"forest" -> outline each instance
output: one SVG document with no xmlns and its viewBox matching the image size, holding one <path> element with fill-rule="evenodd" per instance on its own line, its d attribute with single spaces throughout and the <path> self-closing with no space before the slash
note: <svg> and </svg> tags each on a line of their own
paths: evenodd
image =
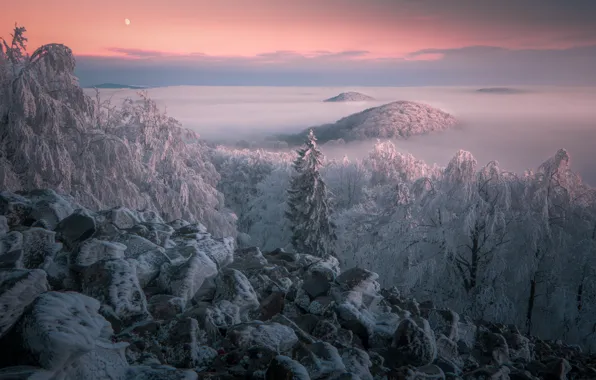
<svg viewBox="0 0 596 380">
<path fill-rule="evenodd" d="M 363 160 L 328 160 L 321 156 L 311 168 L 323 184 L 325 211 L 333 248 L 320 248 L 334 253 L 343 269 L 358 266 L 378 273 L 383 287 L 394 287 L 402 294 L 465 314 L 474 319 L 513 324 L 525 333 L 579 345 L 592 352 L 596 348 L 596 191 L 571 170 L 571 155 L 562 148 L 537 167 L 524 173 L 511 173 L 494 161 L 480 166 L 471 153 L 459 150 L 445 166 L 429 165 L 397 150 L 391 141 L 380 140 Z M 48 188 L 69 196 L 90 209 L 123 206 L 138 210 L 156 210 L 169 220 L 180 218 L 202 222 L 215 237 L 235 236 L 239 247 L 259 246 L 264 252 L 280 248 L 290 251 L 302 248 L 296 240 L 293 220 L 288 217 L 288 203 L 300 150 L 277 152 L 209 144 L 158 108 L 145 91 L 121 104 L 113 104 L 98 93 L 95 99 L 85 96 L 74 75 L 75 60 L 69 48 L 59 44 L 45 45 L 27 55 L 25 29 L 17 26 L 11 40 L 3 40 L 0 52 L 0 190 L 15 191 Z M 309 149 L 319 152 L 314 135 Z"/>
</svg>

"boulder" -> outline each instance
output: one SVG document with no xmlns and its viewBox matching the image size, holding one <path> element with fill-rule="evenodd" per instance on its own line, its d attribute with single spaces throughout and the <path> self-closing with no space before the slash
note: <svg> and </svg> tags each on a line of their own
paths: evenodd
<svg viewBox="0 0 596 380">
<path fill-rule="evenodd" d="M 28 270 L 26 269 L 0 269 L 0 337 L 2 337 L 19 319 L 24 312 L 26 307 L 30 305 L 38 296 L 49 289 L 49 285 L 44 271 L 37 269 Z"/>
<path fill-rule="evenodd" d="M 300 363 L 286 356 L 278 355 L 271 362 L 265 374 L 265 380 L 310 380 L 310 377 L 305 367 Z"/>
</svg>

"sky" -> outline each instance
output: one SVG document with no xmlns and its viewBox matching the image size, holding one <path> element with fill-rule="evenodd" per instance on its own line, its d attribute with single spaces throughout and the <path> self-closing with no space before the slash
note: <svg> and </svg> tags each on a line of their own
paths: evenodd
<svg viewBox="0 0 596 380">
<path fill-rule="evenodd" d="M 367 86 L 424 85 L 596 84 L 596 1 L 592 0 L 209 0 L 104 0 L 97 2 L 74 0 L 22 0 L 4 5 L 0 14 L 0 35 L 8 37 L 15 22 L 27 28 L 30 52 L 44 43 L 62 43 L 70 47 L 77 58 L 77 73 L 83 85 L 110 82 L 156 86 L 167 85 L 301 85 L 316 86 L 359 85 Z"/>
</svg>

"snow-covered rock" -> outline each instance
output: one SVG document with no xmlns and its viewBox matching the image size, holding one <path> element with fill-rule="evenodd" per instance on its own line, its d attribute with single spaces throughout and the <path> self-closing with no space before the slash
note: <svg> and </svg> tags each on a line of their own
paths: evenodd
<svg viewBox="0 0 596 380">
<path fill-rule="evenodd" d="M 0 337 L 4 335 L 19 319 L 23 313 L 26 307 L 30 305 L 40 294 L 48 290 L 49 286 L 46 278 L 46 274 L 43 270 L 35 269 L 31 270 L 19 269 L 0 269 Z"/>
<path fill-rule="evenodd" d="M 205 280 L 216 275 L 218 270 L 217 266 L 205 252 L 192 245 L 178 248 L 177 252 L 187 260 L 177 264 L 167 262 L 162 265 L 157 281 L 163 291 L 181 298 L 188 302 L 202 286 Z"/>
<path fill-rule="evenodd" d="M 21 219 L 14 204 L 33 206 L 37 201 L 3 192 L 0 198 L 9 230 L 0 235 L 0 347 L 0 378 L 63 379 L 196 379 L 200 378 L 309 379 L 387 379 L 393 376 L 410 379 L 447 379 L 516 378 L 534 380 L 542 377 L 592 379 L 595 359 L 574 347 L 527 338 L 513 327 L 475 322 L 448 309 L 437 309 L 433 304 L 403 297 L 396 288 L 380 290 L 377 273 L 356 267 L 340 272 L 338 260 L 279 250 L 263 254 L 258 248 L 233 249 L 224 239 L 214 239 L 202 225 L 178 221 L 164 223 L 156 214 L 120 209 L 116 213 L 73 208 L 74 218 L 60 216 L 57 234 L 43 226 L 30 226 L 29 209 Z M 95 225 L 95 233 L 88 236 L 71 222 L 82 216 L 87 227 Z M 65 245 L 58 244 L 53 238 L 61 239 Z M 112 221 L 128 228 L 119 229 Z M 37 269 L 24 269 L 26 264 Z"/>
<path fill-rule="evenodd" d="M 289 352 L 298 342 L 298 338 L 295 333 L 291 328 L 275 322 L 268 322 L 264 323 L 259 321 L 256 321 L 232 327 L 227 334 L 227 338 L 232 342 L 239 347 L 246 348 L 256 345 L 269 348 L 281 354 Z"/>
<path fill-rule="evenodd" d="M 248 318 L 248 313 L 257 310 L 260 305 L 257 295 L 249 281 L 243 273 L 235 269 L 224 269 L 215 279 L 215 285 L 216 287 L 214 301 L 216 303 L 222 300 L 226 300 L 236 305 L 241 313 L 241 320 L 244 320 Z"/>
<path fill-rule="evenodd" d="M 127 261 L 123 259 L 112 259 L 99 261 L 87 267 L 82 271 L 81 288 L 83 293 L 98 300 L 102 303 L 102 312 L 105 315 L 112 315 L 123 321 L 129 321 L 142 319 L 148 316 L 146 297 L 138 281 L 135 268 Z"/>
<path fill-rule="evenodd" d="M 11 333 L 21 343 L 12 347 L 10 351 L 3 350 L 3 363 L 10 362 L 14 365 L 20 364 L 23 360 L 27 360 L 27 364 L 32 363 L 26 358 L 32 358 L 34 364 L 51 371 L 65 371 L 70 367 L 78 365 L 78 361 L 98 347 L 112 348 L 111 335 L 113 331 L 109 323 L 98 313 L 100 302 L 90 297 L 75 292 L 45 292 L 35 299 Z"/>
<path fill-rule="evenodd" d="M 265 380 L 276 380 L 280 379 L 295 380 L 311 380 L 307 370 L 300 362 L 293 360 L 289 357 L 281 355 L 277 355 L 271 362 L 265 376 Z"/>
</svg>

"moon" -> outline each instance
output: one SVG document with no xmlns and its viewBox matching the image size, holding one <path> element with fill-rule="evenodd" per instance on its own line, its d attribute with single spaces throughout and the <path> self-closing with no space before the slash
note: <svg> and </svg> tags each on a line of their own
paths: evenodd
<svg viewBox="0 0 596 380">
<path fill-rule="evenodd" d="M 127 17 L 124 21 L 124 22 L 126 26 L 130 25 L 130 21 Z"/>
</svg>

